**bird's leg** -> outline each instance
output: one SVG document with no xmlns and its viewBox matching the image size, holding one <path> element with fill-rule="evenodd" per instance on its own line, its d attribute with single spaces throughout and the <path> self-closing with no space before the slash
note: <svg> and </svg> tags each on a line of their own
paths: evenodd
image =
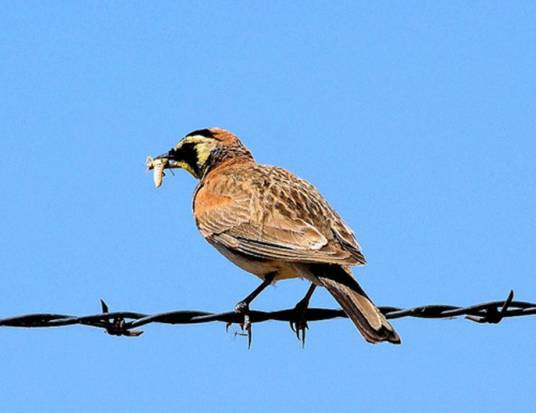
<svg viewBox="0 0 536 413">
<path fill-rule="evenodd" d="M 296 333 L 297 338 L 301 341 L 304 347 L 305 342 L 306 330 L 308 327 L 306 318 L 306 314 L 309 304 L 311 298 L 316 288 L 316 284 L 312 283 L 303 299 L 298 302 L 294 308 L 295 318 L 289 322 L 292 331 Z"/>
<path fill-rule="evenodd" d="M 249 295 L 235 305 L 234 312 L 244 316 L 244 320 L 241 324 L 242 330 L 245 330 L 248 337 L 248 348 L 251 344 L 251 324 L 249 316 L 249 304 L 267 287 L 271 284 L 275 277 L 275 273 L 266 274 L 263 281 L 254 291 L 252 291 Z M 227 328 L 233 323 L 227 323 L 226 329 Z"/>
</svg>

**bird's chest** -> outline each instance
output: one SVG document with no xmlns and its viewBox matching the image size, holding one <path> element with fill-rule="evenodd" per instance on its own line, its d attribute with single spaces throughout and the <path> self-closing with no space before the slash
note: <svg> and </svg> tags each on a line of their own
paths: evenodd
<svg viewBox="0 0 536 413">
<path fill-rule="evenodd" d="M 192 205 L 195 218 L 197 219 L 203 216 L 209 215 L 220 209 L 225 208 L 232 203 L 232 197 L 213 190 L 208 186 L 200 186 L 195 192 Z"/>
</svg>

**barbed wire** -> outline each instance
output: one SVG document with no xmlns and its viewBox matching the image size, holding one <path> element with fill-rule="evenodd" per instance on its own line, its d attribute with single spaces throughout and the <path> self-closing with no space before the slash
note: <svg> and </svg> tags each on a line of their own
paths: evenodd
<svg viewBox="0 0 536 413">
<path fill-rule="evenodd" d="M 246 314 L 233 311 L 221 313 L 214 313 L 202 311 L 186 310 L 173 311 L 156 314 L 148 314 L 126 311 L 110 312 L 107 304 L 101 299 L 101 313 L 84 316 L 78 316 L 48 313 L 35 313 L 0 319 L 0 327 L 16 327 L 31 328 L 58 327 L 74 325 L 83 325 L 104 329 L 108 334 L 116 336 L 138 336 L 144 333 L 136 328 L 153 323 L 174 324 L 194 324 L 214 322 L 224 322 L 228 326 L 234 323 L 240 324 L 248 337 L 248 343 L 251 344 L 251 324 L 269 321 L 285 321 L 289 323 L 301 341 L 305 342 L 305 330 L 307 322 L 326 320 L 347 316 L 341 309 L 309 308 L 304 312 L 299 312 L 296 308 L 276 311 L 265 311 L 249 310 Z M 454 318 L 462 316 L 469 320 L 480 323 L 490 323 L 497 324 L 505 318 L 532 315 L 536 315 L 536 303 L 513 301 L 514 292 L 510 291 L 506 300 L 489 302 L 465 307 L 449 305 L 427 305 L 406 309 L 388 306 L 379 307 L 381 312 L 389 319 L 396 319 L 405 317 L 438 319 L 443 318 Z M 298 319 L 305 322 L 303 329 L 297 329 L 293 327 Z M 298 335 L 302 330 L 302 336 Z"/>
</svg>

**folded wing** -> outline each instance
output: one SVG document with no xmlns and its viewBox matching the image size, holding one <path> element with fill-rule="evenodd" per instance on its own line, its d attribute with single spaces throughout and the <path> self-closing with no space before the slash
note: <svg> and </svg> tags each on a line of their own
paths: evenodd
<svg viewBox="0 0 536 413">
<path fill-rule="evenodd" d="M 260 185 L 225 185 L 224 181 L 214 181 L 209 185 L 204 185 L 197 191 L 194 204 L 197 225 L 204 236 L 211 241 L 221 244 L 231 250 L 263 259 L 280 259 L 288 261 L 311 263 L 327 263 L 351 265 L 363 264 L 365 260 L 351 232 L 317 192 L 306 202 L 318 204 L 308 206 L 324 213 L 318 215 L 316 221 L 309 218 L 308 222 L 297 214 L 285 215 L 285 209 L 277 205 L 282 201 L 270 196 Z M 226 187 L 233 187 L 233 193 L 226 192 Z M 271 201 L 273 205 L 260 205 Z M 327 219 L 335 222 L 326 223 Z"/>
</svg>

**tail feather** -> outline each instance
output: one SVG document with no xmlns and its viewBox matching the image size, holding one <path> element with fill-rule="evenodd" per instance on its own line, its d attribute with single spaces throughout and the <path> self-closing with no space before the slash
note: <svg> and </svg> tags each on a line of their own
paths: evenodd
<svg viewBox="0 0 536 413">
<path fill-rule="evenodd" d="M 338 265 L 321 265 L 316 268 L 315 274 L 322 285 L 326 288 L 342 307 L 344 311 L 354 323 L 367 342 L 375 343 L 386 341 L 396 344 L 400 344 L 400 338 L 392 326 L 385 317 L 369 298 L 352 275 L 342 267 Z"/>
</svg>

